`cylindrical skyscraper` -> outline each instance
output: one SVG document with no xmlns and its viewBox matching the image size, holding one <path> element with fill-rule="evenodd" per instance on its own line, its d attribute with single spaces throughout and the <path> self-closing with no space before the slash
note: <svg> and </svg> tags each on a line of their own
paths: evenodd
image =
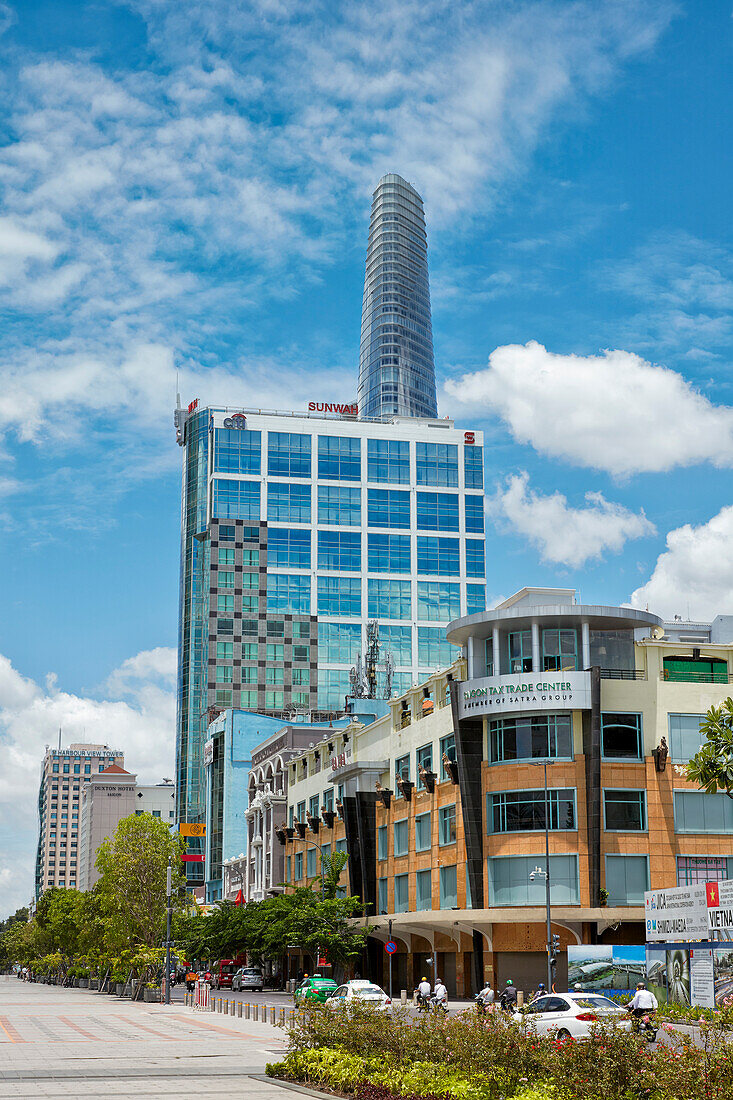
<svg viewBox="0 0 733 1100">
<path fill-rule="evenodd" d="M 373 197 L 367 254 L 362 314 L 358 400 L 360 417 L 385 418 L 395 415 L 432 418 L 437 417 L 437 406 L 428 271 L 426 226 L 422 199 L 415 189 L 397 174 L 387 174 L 379 181 Z"/>
</svg>

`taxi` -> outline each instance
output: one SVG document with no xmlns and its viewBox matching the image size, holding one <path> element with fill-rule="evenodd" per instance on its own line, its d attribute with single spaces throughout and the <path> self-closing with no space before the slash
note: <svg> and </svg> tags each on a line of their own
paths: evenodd
<svg viewBox="0 0 733 1100">
<path fill-rule="evenodd" d="M 294 993 L 294 1002 L 296 1007 L 302 1007 L 307 1003 L 325 1003 L 328 998 L 338 987 L 335 981 L 316 974 L 312 977 L 306 977 Z"/>
</svg>

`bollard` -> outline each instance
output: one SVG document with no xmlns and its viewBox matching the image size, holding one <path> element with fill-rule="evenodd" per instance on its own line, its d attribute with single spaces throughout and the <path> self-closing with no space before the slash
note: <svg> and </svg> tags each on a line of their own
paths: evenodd
<svg viewBox="0 0 733 1100">
<path fill-rule="evenodd" d="M 237 1018 L 241 1019 L 242 1017 L 243 1004 L 240 1000 L 237 1004 Z"/>
<path fill-rule="evenodd" d="M 517 990 L 517 1007 L 520 1008 L 524 1005 L 524 992 L 520 990 Z"/>
<path fill-rule="evenodd" d="M 281 1008 L 279 1012 L 279 1024 L 282 1028 L 285 1026 L 286 1012 L 285 1008 Z"/>
<path fill-rule="evenodd" d="M 259 1022 L 259 1010 L 260 1008 L 259 1003 L 255 1003 L 254 1006 L 254 1020 L 255 1022 Z"/>
<path fill-rule="evenodd" d="M 222 1014 L 223 1010 L 223 998 L 219 997 L 218 999 L 217 997 L 217 1012 Z"/>
<path fill-rule="evenodd" d="M 209 1004 L 210 1010 L 211 1012 L 215 1012 L 216 1008 L 215 1009 L 216 998 L 215 998 L 211 996 L 209 998 Z"/>
<path fill-rule="evenodd" d="M 402 1005 L 406 1005 L 407 1001 L 407 989 L 402 989 L 400 993 L 400 1000 Z"/>
<path fill-rule="evenodd" d="M 229 1013 L 229 1002 L 227 998 L 223 1003 L 223 1013 L 226 1015 L 230 1014 Z"/>
<path fill-rule="evenodd" d="M 245 1019 L 248 1020 L 250 1019 L 250 1004 L 246 1002 L 245 1007 Z"/>
<path fill-rule="evenodd" d="M 270 1012 L 270 1024 L 273 1025 L 276 1023 L 276 1011 L 275 1007 L 271 1007 Z"/>
</svg>

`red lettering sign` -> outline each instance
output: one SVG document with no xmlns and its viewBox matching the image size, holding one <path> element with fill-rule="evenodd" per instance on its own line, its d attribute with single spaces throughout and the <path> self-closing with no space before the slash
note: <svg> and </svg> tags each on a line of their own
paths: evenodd
<svg viewBox="0 0 733 1100">
<path fill-rule="evenodd" d="M 464 434 L 464 444 L 475 444 L 475 433 L 471 431 L 465 431 Z"/>
<path fill-rule="evenodd" d="M 358 416 L 358 404 L 323 403 L 310 401 L 308 407 L 308 412 L 325 412 L 338 413 L 344 416 Z"/>
<path fill-rule="evenodd" d="M 195 399 L 189 404 L 188 409 L 188 413 L 192 413 L 198 406 L 199 399 Z"/>
</svg>

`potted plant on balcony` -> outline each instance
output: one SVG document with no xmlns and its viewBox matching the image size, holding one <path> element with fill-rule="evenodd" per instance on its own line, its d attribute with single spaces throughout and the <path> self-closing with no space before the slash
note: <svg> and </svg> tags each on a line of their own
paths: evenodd
<svg viewBox="0 0 733 1100">
<path fill-rule="evenodd" d="M 599 889 L 599 905 L 604 908 L 607 904 L 609 899 L 609 892 L 605 889 Z"/>
</svg>

